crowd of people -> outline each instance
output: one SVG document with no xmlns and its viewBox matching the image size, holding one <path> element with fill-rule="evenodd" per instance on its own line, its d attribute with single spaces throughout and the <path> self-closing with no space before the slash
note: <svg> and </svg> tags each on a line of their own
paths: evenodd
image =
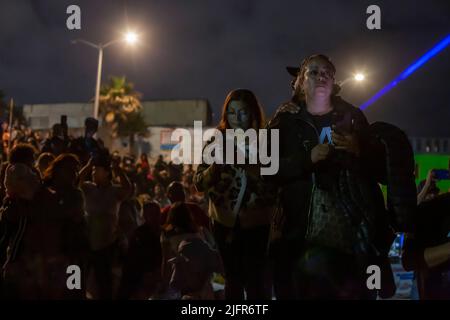
<svg viewBox="0 0 450 320">
<path fill-rule="evenodd" d="M 74 139 L 67 136 L 67 128 L 60 124 L 54 126 L 50 137 L 41 141 L 25 139 L 21 129 L 15 130 L 13 139 L 4 145 L 3 151 L 8 159 L 2 163 L 0 178 L 4 182 L 0 188 L 2 201 L 0 227 L 1 296 L 6 299 L 101 299 L 164 298 L 173 294 L 194 296 L 202 290 L 196 287 L 185 288 L 183 282 L 192 277 L 181 278 L 180 267 L 175 268 L 182 250 L 202 250 L 201 260 L 210 254 L 213 269 L 194 268 L 210 281 L 216 269 L 220 271 L 221 262 L 212 242 L 205 242 L 206 247 L 199 246 L 195 239 L 212 239 L 207 237 L 210 227 L 203 195 L 196 190 L 193 184 L 194 170 L 192 165 L 177 165 L 165 161 L 162 155 L 152 162 L 145 153 L 137 159 L 132 156 L 120 156 L 118 152 L 110 152 L 94 137 L 98 128 L 98 121 L 89 117 L 85 122 L 85 135 Z M 81 269 L 80 290 L 69 289 L 66 284 L 68 267 L 75 265 Z M 204 285 L 212 282 L 205 279 L 200 280 L 202 288 L 209 289 L 210 298 L 214 298 L 212 288 Z"/>
<path fill-rule="evenodd" d="M 391 297 L 396 291 L 388 253 L 397 232 L 407 234 L 404 264 L 408 269 L 417 271 L 421 298 L 448 298 L 449 241 L 441 236 L 450 226 L 444 208 L 448 208 L 447 197 L 433 195 L 431 174 L 418 196 L 415 187 L 413 152 L 406 136 L 400 129 L 385 123 L 369 124 L 362 112 L 338 96 L 339 88 L 335 82 L 336 67 L 325 55 L 312 55 L 304 60 L 299 67 L 287 67 L 292 77 L 292 99 L 280 106 L 272 119 L 266 122 L 263 110 L 255 94 L 247 89 L 235 89 L 226 96 L 217 130 L 223 134 L 229 129 L 279 130 L 279 170 L 275 175 L 261 176 L 261 164 L 239 164 L 203 163 L 197 166 L 168 163 L 160 156 L 155 162 L 143 154 L 137 159 L 110 151 L 94 136 L 99 126 L 96 119 L 86 118 L 84 136 L 74 139 L 68 137 L 66 123 L 54 124 L 51 136 L 41 142 L 30 132 L 20 140 L 3 146 L 7 155 L 0 172 L 2 206 L 0 212 L 0 260 L 2 267 L 1 290 L 3 298 L 16 299 L 226 299 L 234 300 L 301 299 L 371 299 Z M 367 266 L 380 266 L 382 287 L 375 290 L 367 286 Z M 74 265 L 81 269 L 80 287 L 75 290 L 67 285 L 67 267 Z M 442 213 L 432 224 L 426 223 L 428 210 Z M 379 186 L 380 182 L 387 185 L 386 201 Z M 213 284 L 223 281 L 224 290 L 217 290 Z M 215 142 L 211 138 L 205 149 Z"/>
</svg>

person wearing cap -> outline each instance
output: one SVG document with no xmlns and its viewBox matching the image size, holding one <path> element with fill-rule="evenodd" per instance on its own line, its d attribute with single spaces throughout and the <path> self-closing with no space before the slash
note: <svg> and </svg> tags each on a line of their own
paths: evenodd
<svg viewBox="0 0 450 320">
<path fill-rule="evenodd" d="M 101 148 L 99 142 L 94 137 L 98 129 L 98 121 L 94 118 L 88 117 L 85 121 L 85 131 L 84 136 L 74 139 L 71 143 L 69 147 L 70 152 L 78 156 L 82 165 L 86 165 L 90 158 L 94 156 L 98 153 Z"/>
<path fill-rule="evenodd" d="M 279 207 L 273 219 L 270 241 L 270 254 L 274 263 L 274 287 L 278 299 L 304 298 L 353 299 L 358 298 L 371 299 L 376 297 L 377 292 L 368 290 L 366 284 L 366 267 L 381 257 L 385 258 L 390 245 L 380 248 L 381 244 L 375 242 L 379 230 L 383 231 L 388 227 L 384 224 L 385 210 L 382 194 L 375 180 L 370 177 L 365 169 L 366 154 L 364 147 L 368 123 L 362 111 L 347 102 L 337 95 L 340 88 L 335 82 L 336 67 L 326 55 L 318 54 L 305 58 L 299 67 L 287 67 L 288 72 L 294 77 L 291 83 L 293 96 L 291 100 L 281 105 L 267 127 L 279 130 L 280 163 L 278 173 L 266 178 L 279 187 Z"/>
</svg>

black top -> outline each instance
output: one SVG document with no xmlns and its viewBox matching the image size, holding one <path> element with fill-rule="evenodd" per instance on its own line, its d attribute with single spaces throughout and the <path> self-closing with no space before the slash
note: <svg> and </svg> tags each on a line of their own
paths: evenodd
<svg viewBox="0 0 450 320">
<path fill-rule="evenodd" d="M 450 240 L 447 237 L 450 230 L 450 194 L 446 193 L 438 196 L 433 200 L 422 202 L 418 208 L 415 219 L 416 231 L 415 235 L 416 239 L 420 241 L 421 244 L 428 247 L 442 244 Z"/>
<path fill-rule="evenodd" d="M 94 138 L 80 137 L 73 140 L 70 145 L 70 151 L 78 156 L 80 161 L 83 166 L 89 161 L 90 157 L 96 157 L 100 152 L 100 147 L 97 141 Z"/>
<path fill-rule="evenodd" d="M 330 190 L 332 189 L 332 185 L 336 178 L 339 172 L 339 165 L 336 161 L 334 149 L 332 149 L 327 159 L 324 160 L 317 163 L 314 170 L 315 176 L 314 178 L 316 187 L 323 189 Z M 322 115 L 313 115 L 309 114 L 317 131 L 319 144 L 333 144 L 331 133 L 332 124 L 333 118 L 333 111 L 331 111 L 326 114 Z"/>
<path fill-rule="evenodd" d="M 423 258 L 423 249 L 444 244 L 450 240 L 448 236 L 450 229 L 450 194 L 446 193 L 439 196 L 429 201 L 424 202 L 420 204 L 416 213 L 415 220 L 416 231 L 415 234 L 415 247 L 419 256 Z M 422 289 L 425 298 L 430 299 L 450 299 L 450 262 L 448 259 L 447 262 L 435 267 L 428 269 L 424 281 Z"/>
<path fill-rule="evenodd" d="M 331 132 L 332 120 L 332 111 L 331 111 L 326 114 L 322 115 L 310 115 L 316 128 L 319 135 L 319 143 L 321 144 L 325 143 L 332 144 Z"/>
</svg>

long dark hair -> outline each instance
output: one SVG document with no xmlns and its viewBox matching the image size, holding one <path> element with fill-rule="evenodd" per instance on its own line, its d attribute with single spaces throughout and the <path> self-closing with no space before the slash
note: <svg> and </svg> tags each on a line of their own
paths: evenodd
<svg viewBox="0 0 450 320">
<path fill-rule="evenodd" d="M 250 123 L 252 128 L 257 129 L 263 128 L 265 124 L 264 112 L 263 112 L 262 108 L 253 92 L 247 89 L 235 89 L 228 94 L 223 105 L 221 119 L 217 128 L 222 131 L 230 128 L 227 118 L 227 112 L 229 105 L 232 101 L 241 101 L 245 103 L 249 111 L 250 115 Z"/>
</svg>

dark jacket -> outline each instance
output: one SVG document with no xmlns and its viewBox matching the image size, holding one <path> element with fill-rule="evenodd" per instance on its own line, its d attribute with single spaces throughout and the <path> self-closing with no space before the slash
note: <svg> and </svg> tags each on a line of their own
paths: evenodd
<svg viewBox="0 0 450 320">
<path fill-rule="evenodd" d="M 277 112 L 274 118 L 269 122 L 269 129 L 279 129 L 280 140 L 279 145 L 280 160 L 278 173 L 273 176 L 267 176 L 267 179 L 278 186 L 279 194 L 278 210 L 272 225 L 272 233 L 271 238 L 272 242 L 282 241 L 289 245 L 302 246 L 304 241 L 308 220 L 314 175 L 316 169 L 319 164 L 313 165 L 311 161 L 311 151 L 318 143 L 319 135 L 308 112 L 304 103 L 300 111 L 294 115 L 288 112 Z M 357 158 L 347 153 L 335 151 L 330 157 L 340 162 L 340 167 L 344 170 L 350 172 L 351 185 L 364 183 L 367 191 L 373 193 L 373 206 L 379 210 L 384 210 L 383 199 L 375 180 L 370 178 L 365 170 L 367 154 L 361 147 L 361 156 Z M 364 141 L 369 125 L 362 112 L 337 96 L 334 100 L 335 109 L 333 117 L 339 119 L 351 116 L 352 130 L 359 140 L 360 146 L 364 145 Z M 316 184 L 322 183 L 316 179 Z"/>
<path fill-rule="evenodd" d="M 91 157 L 94 157 L 99 154 L 101 148 L 97 140 L 93 138 L 82 137 L 78 137 L 70 142 L 69 148 L 69 152 L 77 155 L 83 166 L 88 162 Z"/>
<path fill-rule="evenodd" d="M 41 152 L 43 152 L 41 153 L 47 152 L 51 153 L 56 156 L 67 152 L 70 141 L 68 138 L 62 139 L 58 137 L 54 136 L 50 138 L 45 140 L 43 144 Z"/>
<path fill-rule="evenodd" d="M 306 110 L 306 104 L 302 102 L 300 111 L 294 114 L 287 112 L 277 112 L 268 125 L 269 129 L 279 129 L 279 149 L 280 159 L 278 174 L 264 177 L 278 186 L 278 203 L 276 212 L 272 223 L 269 247 L 269 253 L 276 263 L 284 263 L 288 266 L 302 255 L 306 242 L 306 232 L 308 227 L 312 192 L 314 187 L 320 186 L 324 181 L 323 176 L 318 180 L 317 169 L 322 163 L 312 164 L 311 157 L 311 151 L 319 142 L 319 135 L 310 114 Z M 369 263 L 380 265 L 387 265 L 387 254 L 394 237 L 385 206 L 381 190 L 371 172 L 371 149 L 364 147 L 368 144 L 369 136 L 369 124 L 362 112 L 339 97 L 333 97 L 334 108 L 332 117 L 338 121 L 345 118 L 350 123 L 351 131 L 357 137 L 361 154 L 357 157 L 346 152 L 333 150 L 329 156 L 330 163 L 337 163 L 339 170 L 337 175 L 331 177 L 333 183 L 336 187 L 337 197 L 341 202 L 345 212 L 357 230 L 358 244 L 361 248 L 358 253 L 368 257 Z M 392 281 L 391 273 L 388 269 L 388 275 Z"/>
<path fill-rule="evenodd" d="M 414 152 L 407 136 L 402 130 L 393 125 L 382 122 L 375 122 L 370 125 L 368 135 L 368 139 L 365 143 L 366 153 L 366 162 L 368 170 L 375 177 L 377 182 L 387 186 L 386 194 L 387 198 L 387 206 L 390 222 L 396 232 L 401 232 L 414 233 L 415 224 L 414 219 L 414 215 L 417 208 L 417 194 L 414 175 L 415 167 Z"/>
<path fill-rule="evenodd" d="M 61 206 L 61 201 L 55 193 L 46 188 L 42 187 L 31 201 L 15 198 L 5 198 L 4 204 L 0 209 L 0 228 L 2 232 L 0 239 L 0 251 L 3 264 L 4 285 L 8 288 L 5 293 L 12 298 L 39 299 L 60 299 L 67 298 L 69 293 L 66 287 L 67 274 L 65 269 L 81 254 L 80 248 L 79 226 L 82 222 L 83 217 L 77 217 L 72 214 L 77 209 L 66 207 Z"/>
<path fill-rule="evenodd" d="M 16 260 L 16 258 L 23 250 L 21 245 L 25 234 L 25 228 L 29 219 L 29 214 L 32 210 L 33 206 L 31 201 L 20 199 L 12 199 L 7 197 L 4 201 L 4 205 L 0 209 L 0 265 L 2 266 L 7 262 Z"/>
</svg>

